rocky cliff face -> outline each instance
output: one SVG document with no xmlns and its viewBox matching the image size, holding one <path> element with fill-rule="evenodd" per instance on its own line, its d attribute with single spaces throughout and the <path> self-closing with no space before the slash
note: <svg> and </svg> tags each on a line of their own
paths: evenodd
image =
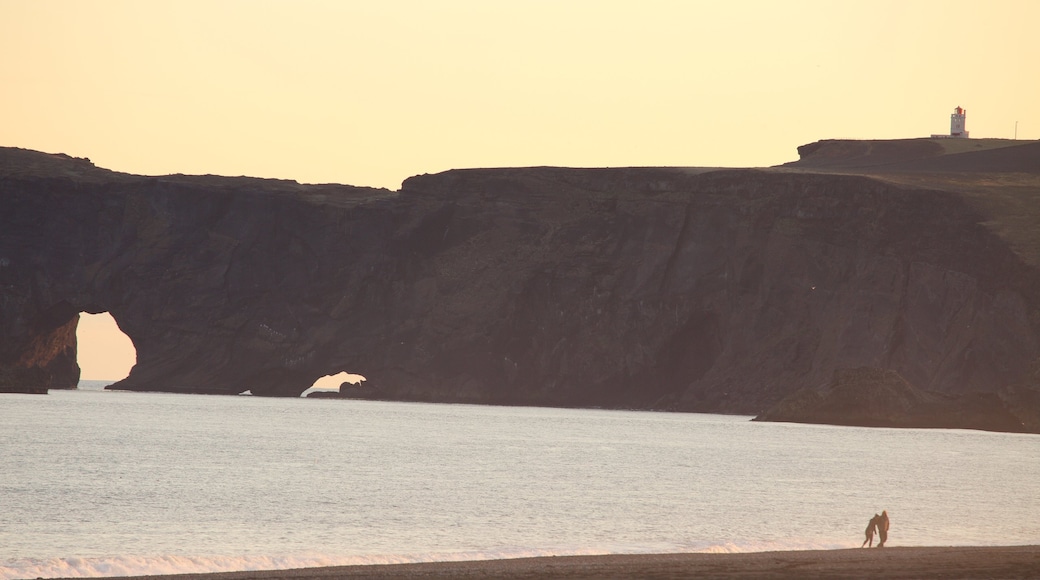
<svg viewBox="0 0 1040 580">
<path fill-rule="evenodd" d="M 0 156 L 0 382 L 73 386 L 76 380 L 74 327 L 78 312 L 110 311 L 137 347 L 138 363 L 119 389 L 299 396 L 317 377 L 345 370 L 366 375 L 374 398 L 759 413 L 807 384 L 827 383 L 837 368 L 872 367 L 895 370 L 916 386 L 945 394 L 1033 384 L 1040 350 L 1040 275 L 988 221 L 961 192 L 898 184 L 870 177 L 783 170 L 580 169 L 538 168 L 452 171 L 407 179 L 400 192 L 244 178 L 131 176 L 98 169 L 83 161 L 8 148 Z"/>
<path fill-rule="evenodd" d="M 879 427 L 963 428 L 1012 432 L 1040 432 L 1036 390 L 1003 388 L 993 392 L 978 392 L 952 395 L 923 391 L 911 385 L 897 371 L 864 367 L 853 369 L 836 369 L 830 383 L 820 388 L 804 388 L 787 397 L 754 420 L 817 423 Z"/>
</svg>

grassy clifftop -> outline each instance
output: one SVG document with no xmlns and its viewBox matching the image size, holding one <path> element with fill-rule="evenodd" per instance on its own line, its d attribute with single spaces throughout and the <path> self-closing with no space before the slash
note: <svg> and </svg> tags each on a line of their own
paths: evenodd
<svg viewBox="0 0 1040 580">
<path fill-rule="evenodd" d="M 927 189 L 936 189 L 958 193 L 984 216 L 983 225 L 1006 241 L 1023 260 L 1034 266 L 1040 265 L 1040 141 L 1022 141 L 1002 139 L 907 139 L 875 141 L 825 140 L 799 147 L 800 160 L 784 165 L 777 169 L 805 172 L 866 175 L 889 182 Z"/>
</svg>

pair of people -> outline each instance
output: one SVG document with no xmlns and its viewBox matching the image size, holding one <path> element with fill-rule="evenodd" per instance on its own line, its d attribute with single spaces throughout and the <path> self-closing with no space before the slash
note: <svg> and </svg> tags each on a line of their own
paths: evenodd
<svg viewBox="0 0 1040 580">
<path fill-rule="evenodd" d="M 876 514 L 869 522 L 865 532 L 866 538 L 861 547 L 867 546 L 868 547 L 872 546 L 875 532 L 879 535 L 879 539 L 878 548 L 884 547 L 886 541 L 889 528 L 889 519 L 886 509 L 880 515 Z"/>
</svg>

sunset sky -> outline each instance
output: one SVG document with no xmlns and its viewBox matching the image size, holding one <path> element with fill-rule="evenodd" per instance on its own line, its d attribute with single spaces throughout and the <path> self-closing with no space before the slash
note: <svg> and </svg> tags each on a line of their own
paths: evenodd
<svg viewBox="0 0 1040 580">
<path fill-rule="evenodd" d="M 1013 138 L 1040 139 L 1039 1 L 628 1 L 234 1 L 92 1 L 0 0 L 0 144 L 89 158 L 100 167 L 140 174 L 197 174 L 246 175 L 397 188 L 407 176 L 464 167 L 521 166 L 767 166 L 797 159 L 796 146 L 825 138 L 878 139 L 920 137 L 947 132 L 953 107 L 967 108 L 967 127 L 973 137 Z"/>
</svg>

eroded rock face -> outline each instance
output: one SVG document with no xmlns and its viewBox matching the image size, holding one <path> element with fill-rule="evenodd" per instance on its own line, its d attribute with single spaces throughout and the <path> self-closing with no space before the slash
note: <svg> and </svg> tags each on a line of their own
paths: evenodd
<svg viewBox="0 0 1040 580">
<path fill-rule="evenodd" d="M 400 192 L 255 179 L 174 176 L 154 178 L 111 173 L 80 161 L 3 149 L 0 217 L 0 381 L 32 382 L 42 368 L 52 368 L 51 385 L 75 385 L 75 341 L 58 337 L 79 312 L 110 311 L 137 347 L 138 363 L 117 389 L 297 396 L 318 377 L 344 371 L 362 373 L 378 398 L 485 403 L 664 409 L 758 414 L 804 385 L 826 383 L 836 369 L 866 366 L 895 370 L 913 384 L 939 393 L 990 392 L 1007 385 L 1031 384 L 1040 350 L 1040 279 L 958 194 L 889 184 L 868 177 L 753 170 L 694 171 L 675 169 L 513 169 L 453 171 L 408 179 Z M 24 353 L 50 336 L 66 348 L 28 364 Z"/>
<path fill-rule="evenodd" d="M 817 388 L 804 388 L 783 399 L 771 409 L 756 417 L 756 421 L 775 421 L 880 427 L 962 428 L 1012 432 L 1037 431 L 1040 427 L 1029 408 L 1036 408 L 1036 399 L 1040 392 L 1030 389 L 1000 389 L 996 392 L 945 394 L 924 391 L 913 386 L 896 371 L 865 367 L 851 369 L 836 369 L 830 382 Z"/>
</svg>

